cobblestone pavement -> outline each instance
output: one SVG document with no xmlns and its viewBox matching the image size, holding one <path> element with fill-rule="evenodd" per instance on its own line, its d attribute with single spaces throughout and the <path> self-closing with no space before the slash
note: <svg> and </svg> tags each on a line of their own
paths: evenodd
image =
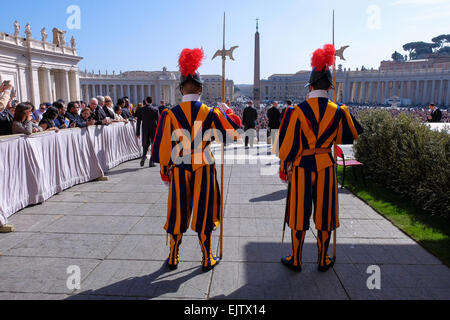
<svg viewBox="0 0 450 320">
<path fill-rule="evenodd" d="M 107 182 L 94 182 L 76 186 L 53 197 L 43 204 L 27 208 L 11 217 L 10 221 L 16 228 L 16 233 L 0 234 L 0 299 L 283 299 L 450 299 L 450 271 L 446 266 L 356 197 L 344 190 L 340 191 L 340 213 L 342 226 L 338 231 L 338 259 L 335 268 L 324 274 L 319 273 L 316 266 L 317 254 L 315 229 L 308 232 L 304 249 L 304 270 L 301 274 L 294 273 L 281 265 L 280 258 L 290 253 L 289 235 L 281 245 L 282 226 L 287 187 L 280 182 L 276 174 L 275 158 L 266 156 L 268 150 L 262 146 L 246 156 L 240 147 L 241 156 L 234 165 L 226 164 L 224 177 L 225 181 L 224 261 L 212 272 L 203 274 L 200 267 L 201 253 L 196 235 L 191 230 L 185 235 L 182 247 L 180 269 L 170 272 L 163 266 L 168 253 L 164 228 L 168 188 L 160 183 L 159 169 L 139 168 L 139 160 L 123 164 L 109 172 Z M 370 266 L 378 266 L 381 288 L 370 290 L 367 286 L 375 282 Z M 79 291 L 72 286 L 78 270 L 81 282 Z M 218 243 L 218 231 L 214 237 L 216 247 Z"/>
</svg>

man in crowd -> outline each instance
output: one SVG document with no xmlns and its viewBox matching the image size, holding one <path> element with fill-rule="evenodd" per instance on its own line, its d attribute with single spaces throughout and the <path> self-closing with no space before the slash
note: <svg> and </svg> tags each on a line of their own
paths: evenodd
<svg viewBox="0 0 450 320">
<path fill-rule="evenodd" d="M 78 103 L 76 102 L 70 102 L 67 107 L 68 111 L 66 113 L 66 117 L 69 119 L 71 128 L 72 127 L 85 128 L 89 126 L 95 125 L 95 120 L 92 119 L 87 121 L 83 120 L 83 119 L 79 114 L 79 110 L 80 108 Z"/>
<path fill-rule="evenodd" d="M 123 99 L 124 103 L 123 105 L 119 105 L 122 109 L 122 117 L 127 120 L 131 118 L 132 118 L 131 110 L 133 110 L 133 106 L 130 102 L 128 97 L 124 97 Z"/>
<path fill-rule="evenodd" d="M 165 101 L 161 100 L 160 103 L 160 105 L 158 109 L 159 111 L 159 115 L 161 116 L 163 112 L 166 108 Z"/>
<path fill-rule="evenodd" d="M 281 118 L 282 120 L 287 109 L 291 108 L 293 104 L 294 103 L 290 100 L 287 100 L 286 103 L 286 107 L 282 108 L 281 113 Z"/>
<path fill-rule="evenodd" d="M 57 101 L 53 103 L 53 107 L 55 107 L 58 111 L 58 115 L 56 119 L 54 121 L 55 126 L 59 129 L 65 129 L 70 127 L 70 122 L 68 118 L 66 118 L 67 106 L 66 108 L 65 104 L 58 101 Z"/>
<path fill-rule="evenodd" d="M 138 139 L 140 139 L 142 133 L 143 157 L 140 164 L 142 168 L 144 167 L 147 156 L 150 146 L 154 140 L 159 117 L 158 110 L 152 107 L 153 101 L 151 97 L 145 98 L 145 106 L 141 108 L 136 112 L 135 116 L 137 119 L 137 132 L 136 134 Z M 155 167 L 154 161 L 150 160 L 150 168 Z M 141 123 L 142 125 L 142 131 L 141 128 Z"/>
<path fill-rule="evenodd" d="M 436 107 L 432 102 L 429 106 L 431 113 L 428 117 L 428 122 L 433 123 L 437 123 L 441 122 L 442 118 L 442 113 L 440 109 Z"/>
<path fill-rule="evenodd" d="M 281 121 L 281 113 L 279 109 L 279 105 L 277 101 L 273 102 L 272 107 L 267 111 L 268 123 L 268 128 L 267 137 L 272 139 L 271 140 L 270 144 L 274 144 L 276 136 L 280 127 Z"/>
<path fill-rule="evenodd" d="M 95 98 L 92 98 L 89 103 L 89 107 L 91 110 L 93 118 L 95 121 L 95 125 L 108 125 L 112 122 L 111 121 L 107 116 L 102 106 L 99 105 L 99 101 Z"/>
<path fill-rule="evenodd" d="M 249 141 L 250 143 L 250 147 L 253 149 L 256 130 L 256 126 L 258 117 L 258 112 L 254 106 L 252 101 L 248 101 L 248 107 L 244 109 L 243 116 L 243 122 L 245 133 L 245 148 L 248 149 Z"/>
<path fill-rule="evenodd" d="M 34 114 L 37 121 L 41 121 L 43 117 L 43 115 L 50 106 L 53 106 L 49 103 L 41 103 L 38 110 L 35 110 Z"/>
</svg>

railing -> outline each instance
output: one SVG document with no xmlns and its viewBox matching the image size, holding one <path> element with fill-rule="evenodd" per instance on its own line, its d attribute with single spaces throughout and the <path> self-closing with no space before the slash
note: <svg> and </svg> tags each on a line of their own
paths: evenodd
<svg viewBox="0 0 450 320">
<path fill-rule="evenodd" d="M 63 129 L 59 133 L 49 132 L 27 136 L 20 135 L 0 137 L 0 226 L 7 223 L 7 218 L 16 212 L 28 206 L 44 202 L 55 194 L 75 185 L 91 181 L 102 177 L 104 172 L 118 165 L 123 162 L 141 157 L 142 153 L 141 142 L 136 138 L 135 123 L 119 123 L 108 126 L 93 126 L 86 129 Z"/>
</svg>

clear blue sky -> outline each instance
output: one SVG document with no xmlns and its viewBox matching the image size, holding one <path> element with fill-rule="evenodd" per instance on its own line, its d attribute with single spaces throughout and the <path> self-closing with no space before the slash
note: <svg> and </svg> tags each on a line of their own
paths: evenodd
<svg viewBox="0 0 450 320">
<path fill-rule="evenodd" d="M 253 83 L 254 39 L 256 18 L 260 18 L 261 48 L 261 75 L 265 78 L 275 73 L 292 73 L 309 68 L 310 56 L 315 49 L 331 41 L 332 9 L 336 9 L 336 46 L 351 45 L 346 54 L 347 62 L 342 63 L 344 67 L 354 68 L 363 66 L 378 68 L 380 61 L 389 59 L 395 50 L 404 53 L 401 45 L 413 41 L 430 41 L 435 36 L 450 32 L 450 1 L 446 0 L 322 0 L 314 1 L 292 0 L 229 0 L 225 1 L 209 0 L 130 0 L 126 1 L 88 0 L 43 0 L 39 1 L 10 1 L 0 14 L 0 31 L 12 33 L 14 20 L 19 20 L 23 33 L 26 22 L 30 22 L 34 37 L 40 39 L 40 29 L 45 26 L 51 39 L 51 30 L 55 27 L 67 30 L 66 22 L 69 16 L 66 11 L 70 5 L 78 5 L 81 10 L 81 30 L 68 30 L 66 40 L 75 35 L 79 54 L 84 57 L 79 68 L 98 71 L 160 70 L 165 66 L 170 70 L 177 70 L 177 58 L 183 48 L 203 47 L 208 57 L 200 71 L 204 74 L 220 74 L 222 65 L 219 60 L 211 61 L 212 56 L 222 45 L 222 12 L 227 11 L 227 46 L 240 45 L 235 54 L 236 62 L 229 62 L 227 76 L 237 83 Z"/>
</svg>

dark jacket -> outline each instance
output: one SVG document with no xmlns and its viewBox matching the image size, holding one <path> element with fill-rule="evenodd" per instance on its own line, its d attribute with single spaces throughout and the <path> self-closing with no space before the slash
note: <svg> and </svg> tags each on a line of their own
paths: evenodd
<svg viewBox="0 0 450 320">
<path fill-rule="evenodd" d="M 83 119 L 80 115 L 76 114 L 72 114 L 72 113 L 68 111 L 66 112 L 66 116 L 69 120 L 70 121 L 70 125 L 72 125 L 72 123 L 76 123 L 76 127 L 80 128 L 84 128 L 87 127 L 87 122 L 83 120 Z"/>
<path fill-rule="evenodd" d="M 95 125 L 102 125 L 102 122 L 108 117 L 105 112 L 103 108 L 102 108 L 99 104 L 95 110 L 94 110 L 93 114 L 93 118 L 95 121 L 96 122 Z"/>
<path fill-rule="evenodd" d="M 442 118 L 442 113 L 440 109 L 438 108 L 436 108 L 431 114 L 432 119 L 427 121 L 433 123 L 437 123 L 441 122 Z"/>
<path fill-rule="evenodd" d="M 9 110 L 5 110 L 1 112 L 0 113 L 0 136 L 9 135 L 13 134 L 12 133 L 12 128 L 13 116 L 10 112 Z"/>
<path fill-rule="evenodd" d="M 159 106 L 158 111 L 159 109 L 159 116 L 161 116 L 163 112 L 167 107 L 165 106 Z"/>
<path fill-rule="evenodd" d="M 141 123 L 142 125 L 142 138 L 150 138 L 153 142 L 155 135 L 159 117 L 158 110 L 149 105 L 146 105 L 138 110 L 135 115 L 137 119 L 137 136 L 141 136 Z"/>
<path fill-rule="evenodd" d="M 105 105 L 103 108 L 103 110 L 107 117 L 108 117 L 114 120 L 115 118 L 115 114 L 110 111 Z"/>
<path fill-rule="evenodd" d="M 279 129 L 281 124 L 281 113 L 278 108 L 273 107 L 269 109 L 267 113 L 268 119 L 268 125 L 270 129 Z"/>
<path fill-rule="evenodd" d="M 121 114 L 124 119 L 128 119 L 132 118 L 132 116 L 130 110 L 127 108 L 122 108 L 122 114 Z"/>
<path fill-rule="evenodd" d="M 258 113 L 256 109 L 253 107 L 248 107 L 244 109 L 243 116 L 243 124 L 245 128 L 245 130 L 251 129 L 255 129 L 256 127 L 258 117 Z"/>
</svg>

